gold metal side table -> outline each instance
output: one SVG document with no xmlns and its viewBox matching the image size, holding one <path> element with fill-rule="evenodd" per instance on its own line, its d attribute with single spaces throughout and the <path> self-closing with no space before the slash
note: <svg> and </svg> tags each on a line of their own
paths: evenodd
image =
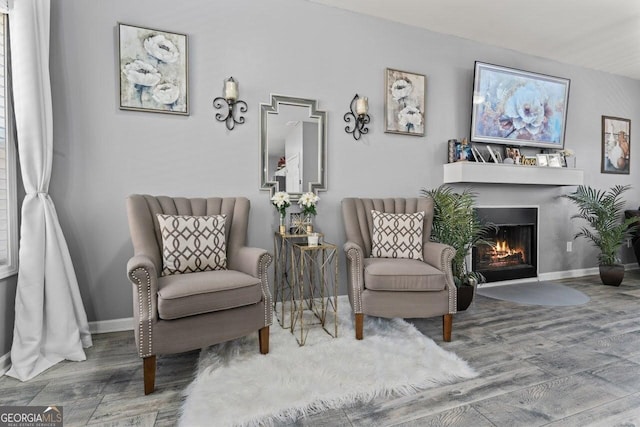
<svg viewBox="0 0 640 427">
<path fill-rule="evenodd" d="M 290 291 L 291 303 L 290 307 L 291 331 L 300 346 L 304 345 L 311 325 L 319 323 L 325 332 L 334 338 L 338 336 L 337 300 L 338 282 L 338 257 L 337 246 L 330 243 L 324 242 L 316 246 L 310 246 L 305 241 L 291 243 L 291 284 Z M 313 317 L 320 322 L 313 323 L 309 317 Z M 306 313 L 313 314 L 306 318 Z"/>
<path fill-rule="evenodd" d="M 299 233 L 280 233 L 276 231 L 274 234 L 274 252 L 275 256 L 274 271 L 274 287 L 273 310 L 280 325 L 285 329 L 291 329 L 293 320 L 290 315 L 291 314 L 292 292 L 292 245 L 297 242 L 307 242 L 309 234 Z M 321 239 L 324 234 L 318 233 Z"/>
<path fill-rule="evenodd" d="M 292 299 L 291 262 L 291 246 L 293 242 L 307 240 L 307 234 L 294 234 L 286 233 L 282 234 L 276 231 L 274 234 L 274 252 L 275 256 L 274 271 L 274 288 L 273 309 L 280 326 L 286 329 L 291 329 L 292 325 L 292 319 L 290 315 L 290 307 Z"/>
</svg>

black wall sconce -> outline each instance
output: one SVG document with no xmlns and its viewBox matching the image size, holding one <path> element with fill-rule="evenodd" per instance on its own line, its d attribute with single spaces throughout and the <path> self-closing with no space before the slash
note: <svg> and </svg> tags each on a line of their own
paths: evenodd
<svg viewBox="0 0 640 427">
<path fill-rule="evenodd" d="M 238 99 L 238 83 L 231 77 L 225 81 L 223 97 L 218 97 L 213 100 L 213 104 L 214 108 L 219 109 L 226 107 L 226 115 L 221 112 L 216 113 L 215 118 L 221 122 L 226 122 L 226 126 L 228 130 L 233 130 L 236 124 L 244 124 L 245 118 L 239 114 L 247 112 L 247 104 L 243 101 Z"/>
<path fill-rule="evenodd" d="M 352 100 L 350 106 L 350 112 L 347 112 L 344 116 L 344 121 L 349 124 L 345 127 L 345 131 L 352 134 L 355 140 L 359 140 L 362 134 L 367 134 L 369 129 L 364 126 L 370 122 L 370 117 L 368 114 L 368 98 L 364 97 L 360 98 L 357 93 Z M 352 130 L 349 123 L 354 121 Z"/>
</svg>

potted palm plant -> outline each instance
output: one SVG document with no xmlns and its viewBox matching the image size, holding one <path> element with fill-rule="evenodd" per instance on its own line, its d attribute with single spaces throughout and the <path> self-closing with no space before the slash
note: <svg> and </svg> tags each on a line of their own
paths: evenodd
<svg viewBox="0 0 640 427">
<path fill-rule="evenodd" d="M 452 188 L 443 185 L 435 189 L 428 190 L 422 189 L 421 192 L 423 196 L 432 198 L 434 205 L 434 215 L 431 236 L 431 240 L 452 246 L 455 250 L 455 255 L 452 262 L 453 276 L 458 292 L 458 311 L 465 310 L 471 302 L 475 291 L 475 284 L 485 282 L 484 276 L 480 273 L 471 271 L 467 266 L 466 257 L 471 248 L 483 244 L 493 244 L 486 239 L 497 227 L 492 224 L 483 224 L 478 218 L 474 209 L 476 195 L 470 189 L 466 189 L 460 193 L 455 192 Z"/>
<path fill-rule="evenodd" d="M 575 235 L 574 238 L 583 237 L 591 241 L 601 252 L 598 256 L 600 277 L 604 285 L 619 286 L 624 278 L 624 265 L 620 264 L 618 253 L 621 246 L 625 239 L 630 238 L 638 227 L 638 217 L 623 219 L 624 201 L 620 198 L 624 192 L 630 189 L 630 185 L 617 185 L 605 191 L 595 189 L 589 186 L 579 186 L 574 193 L 563 195 L 574 203 L 578 208 L 578 213 L 572 216 L 571 219 L 580 219 L 586 222 Z"/>
</svg>

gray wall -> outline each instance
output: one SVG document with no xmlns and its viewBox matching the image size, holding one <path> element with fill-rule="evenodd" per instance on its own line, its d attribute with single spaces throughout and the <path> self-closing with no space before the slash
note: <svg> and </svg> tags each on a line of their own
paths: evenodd
<svg viewBox="0 0 640 427">
<path fill-rule="evenodd" d="M 600 175 L 600 122 L 602 114 L 628 118 L 640 124 L 640 81 L 609 75 L 427 31 L 354 14 L 298 0 L 173 1 L 165 0 L 58 0 L 52 3 L 51 64 L 54 107 L 54 164 L 50 190 L 70 248 L 90 321 L 132 316 L 131 287 L 125 276 L 125 264 L 132 253 L 125 212 L 125 196 L 138 193 L 192 196 L 246 195 L 252 202 L 249 244 L 271 249 L 276 213 L 265 192 L 259 191 L 259 103 L 268 102 L 270 93 L 319 99 L 319 108 L 328 112 L 328 189 L 322 196 L 315 223 L 329 242 L 344 243 L 339 201 L 346 196 L 417 196 L 421 188 L 432 188 L 442 183 L 442 164 L 447 158 L 447 140 L 468 135 L 474 60 L 570 78 L 571 84 L 566 146 L 576 151 L 578 167 L 585 169 L 585 183 L 601 187 L 640 181 L 640 152 L 632 148 L 631 176 Z M 118 110 L 117 21 L 189 34 L 190 117 Z M 575 229 L 568 220 L 572 210 L 566 201 L 555 198 L 567 189 L 552 187 L 477 185 L 480 205 L 524 204 L 541 206 L 541 273 L 596 266 L 595 253 L 585 242 L 577 241 L 571 254 L 563 252 Z M 427 75 L 426 137 L 383 134 L 383 76 L 386 66 Z M 214 119 L 213 98 L 221 95 L 223 79 L 231 75 L 240 82 L 240 97 L 249 104 L 246 123 L 231 132 Z M 370 97 L 371 132 L 358 142 L 345 132 L 342 117 L 355 93 Z M 634 208 L 640 201 L 640 185 L 627 196 Z M 630 251 L 624 251 L 625 262 L 631 261 Z"/>
</svg>

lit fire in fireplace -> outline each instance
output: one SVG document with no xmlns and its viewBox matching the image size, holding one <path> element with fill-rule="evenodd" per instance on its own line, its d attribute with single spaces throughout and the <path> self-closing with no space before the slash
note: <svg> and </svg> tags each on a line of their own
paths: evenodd
<svg viewBox="0 0 640 427">
<path fill-rule="evenodd" d="M 506 241 L 497 241 L 494 248 L 489 251 L 489 264 L 491 267 L 495 267 L 515 265 L 523 264 L 525 262 L 524 257 L 524 248 L 518 248 L 512 249 Z"/>
</svg>

